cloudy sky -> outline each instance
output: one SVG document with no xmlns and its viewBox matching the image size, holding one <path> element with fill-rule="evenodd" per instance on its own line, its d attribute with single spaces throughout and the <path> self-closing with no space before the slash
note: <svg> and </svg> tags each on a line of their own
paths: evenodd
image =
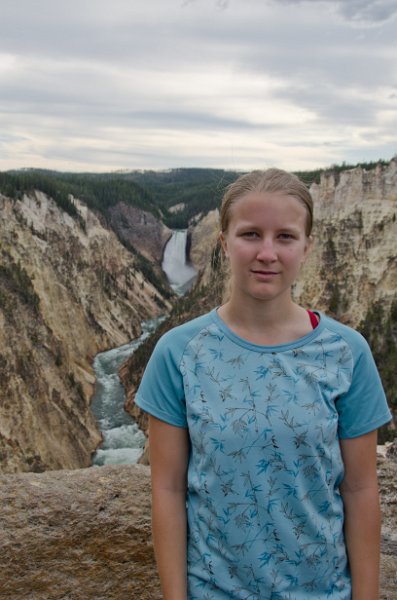
<svg viewBox="0 0 397 600">
<path fill-rule="evenodd" d="M 121 169 L 187 167 L 215 167 L 242 169 L 276 166 L 288 169 L 318 168 L 336 163 L 388 159 L 397 154 L 397 0 L 15 0 L 0 0 L 0 170 L 25 167 L 38 167 L 78 171 L 105 171 Z"/>
</svg>

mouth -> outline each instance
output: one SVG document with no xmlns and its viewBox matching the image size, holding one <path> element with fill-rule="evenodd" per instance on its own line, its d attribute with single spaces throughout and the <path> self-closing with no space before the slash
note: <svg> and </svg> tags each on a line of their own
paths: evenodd
<svg viewBox="0 0 397 600">
<path fill-rule="evenodd" d="M 278 275 L 278 272 L 274 271 L 266 270 L 252 269 L 251 272 L 256 275 L 269 276 Z"/>
</svg>

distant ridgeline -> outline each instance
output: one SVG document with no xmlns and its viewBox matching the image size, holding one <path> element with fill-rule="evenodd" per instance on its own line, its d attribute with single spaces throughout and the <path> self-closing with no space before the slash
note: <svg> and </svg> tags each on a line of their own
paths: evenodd
<svg viewBox="0 0 397 600">
<path fill-rule="evenodd" d="M 117 176 L 117 174 L 88 174 L 65 173 L 35 169 L 26 169 L 18 171 L 0 172 L 0 191 L 5 195 L 12 198 L 20 197 L 25 193 L 40 190 L 55 200 L 57 204 L 72 216 L 78 214 L 70 198 L 71 195 L 83 201 L 91 208 L 99 210 L 105 217 L 109 208 L 119 202 L 124 202 L 151 212 L 159 218 L 160 214 L 152 199 L 151 194 L 141 187 L 133 182 L 126 181 L 124 177 Z"/>
<path fill-rule="evenodd" d="M 110 207 L 118 203 L 123 202 L 151 213 L 172 229 L 188 228 L 192 218 L 205 214 L 218 207 L 226 187 L 239 176 L 242 172 L 222 169 L 198 168 L 179 168 L 162 171 L 144 170 L 104 173 L 67 173 L 38 169 L 27 169 L 16 171 L 0 172 L 0 192 L 9 197 L 19 197 L 24 193 L 35 190 L 42 191 L 54 199 L 66 212 L 77 217 L 77 212 L 70 199 L 70 195 L 80 199 L 91 208 L 100 211 L 107 219 Z M 314 182 L 319 184 L 322 173 L 333 174 L 336 178 L 344 171 L 359 167 L 368 171 L 380 165 L 385 166 L 390 162 L 382 160 L 375 162 L 359 163 L 355 165 L 342 164 L 323 169 L 295 172 L 309 186 Z M 181 205 L 177 212 L 170 211 L 174 205 Z"/>
</svg>

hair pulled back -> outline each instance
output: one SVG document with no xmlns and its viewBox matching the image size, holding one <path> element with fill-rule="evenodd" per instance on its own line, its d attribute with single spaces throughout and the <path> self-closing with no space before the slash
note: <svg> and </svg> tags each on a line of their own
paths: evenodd
<svg viewBox="0 0 397 600">
<path fill-rule="evenodd" d="M 312 230 L 313 220 L 313 201 L 308 188 L 296 175 L 277 168 L 270 168 L 266 170 L 255 170 L 247 174 L 242 175 L 234 182 L 227 187 L 222 202 L 220 212 L 220 228 L 223 233 L 227 232 L 231 216 L 231 212 L 234 204 L 243 196 L 251 192 L 283 193 L 287 195 L 292 196 L 301 202 L 305 207 L 307 211 L 306 228 L 306 235 L 310 236 Z"/>
</svg>

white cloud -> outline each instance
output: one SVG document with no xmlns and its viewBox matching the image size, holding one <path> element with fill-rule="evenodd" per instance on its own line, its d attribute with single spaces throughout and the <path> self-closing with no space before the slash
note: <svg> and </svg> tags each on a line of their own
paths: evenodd
<svg viewBox="0 0 397 600">
<path fill-rule="evenodd" d="M 376 26 L 394 18 L 397 13 L 397 5 L 395 0 L 274 0 L 277 2 L 288 4 L 308 3 L 315 4 L 327 4 L 331 9 L 336 10 L 345 18 L 353 23 L 364 24 Z"/>
<path fill-rule="evenodd" d="M 113 0 L 72 0 L 66 3 L 3 0 L 0 27 L 0 168 L 35 166 L 84 170 L 181 166 L 255 167 L 271 161 L 287 168 L 308 168 L 342 160 L 390 158 L 395 152 L 397 81 L 395 22 L 396 3 L 331 0 L 150 0 Z"/>
</svg>

